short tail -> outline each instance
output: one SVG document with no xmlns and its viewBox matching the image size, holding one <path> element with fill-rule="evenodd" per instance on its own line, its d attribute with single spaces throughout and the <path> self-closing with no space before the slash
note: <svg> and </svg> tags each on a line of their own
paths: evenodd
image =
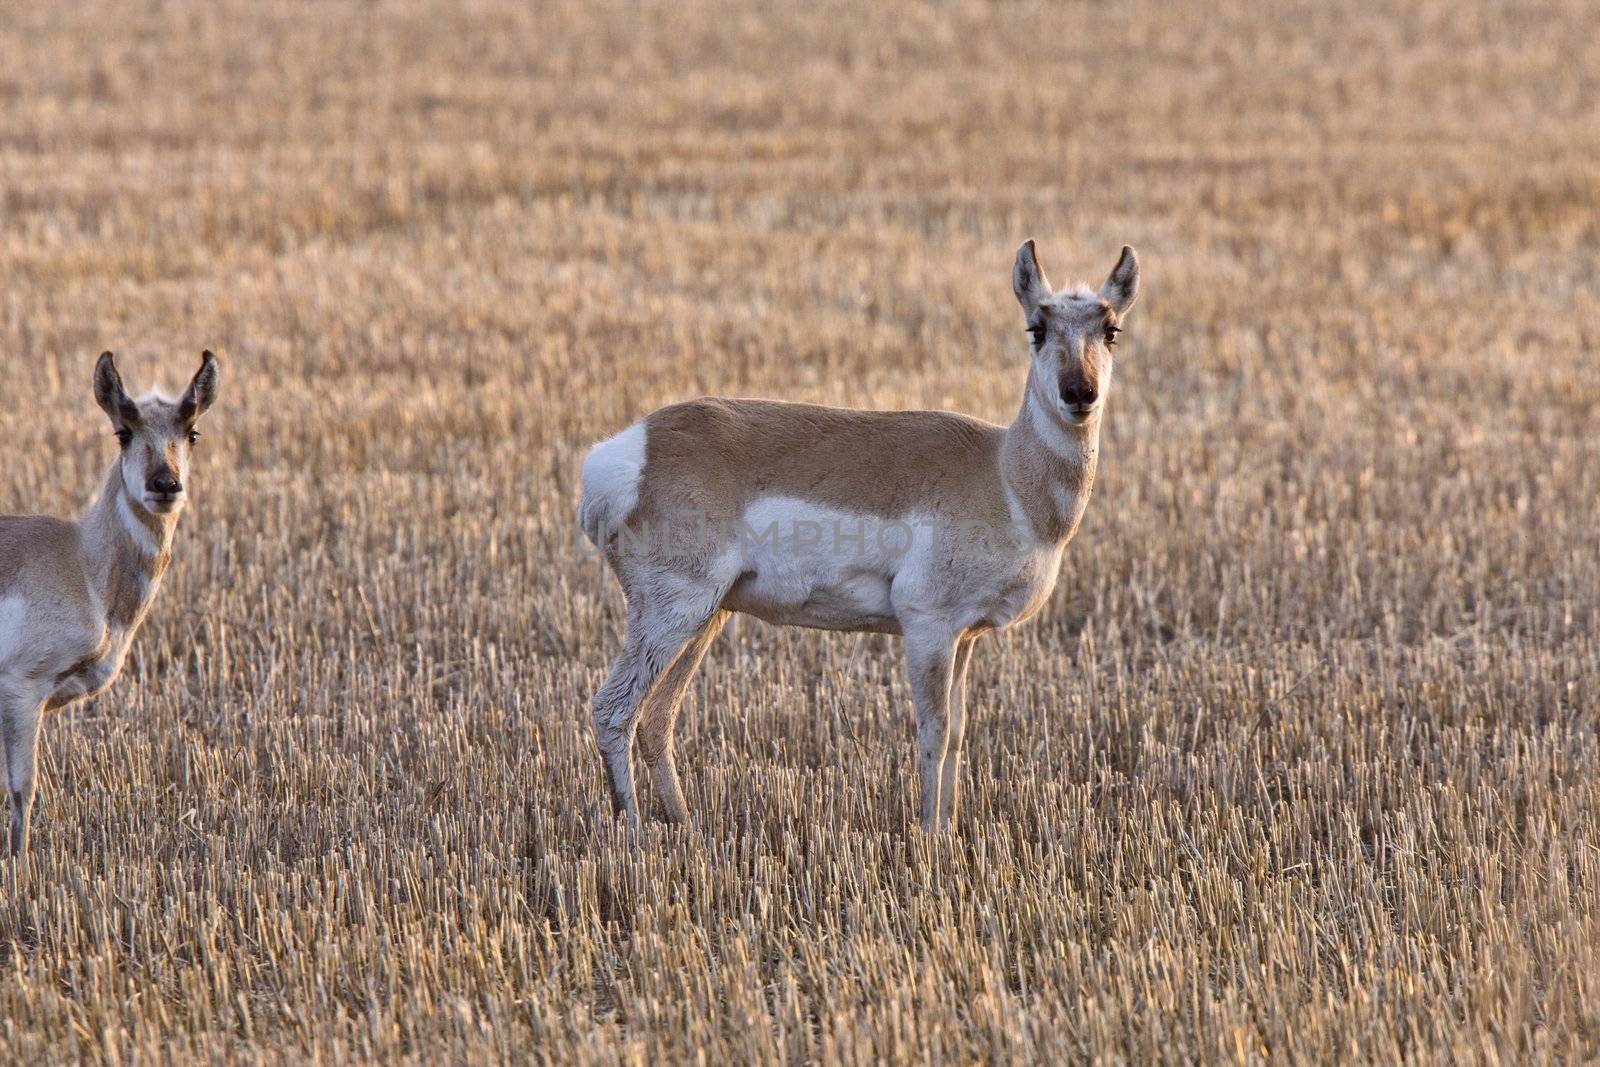
<svg viewBox="0 0 1600 1067">
<path fill-rule="evenodd" d="M 645 456 L 645 427 L 641 422 L 592 447 L 583 461 L 578 518 L 583 533 L 597 548 L 604 549 L 612 533 L 627 520 L 637 503 Z"/>
<path fill-rule="evenodd" d="M 603 548 L 611 530 L 614 526 L 606 500 L 589 491 L 586 484 L 580 498 L 578 513 L 578 522 L 585 537 L 597 548 Z"/>
</svg>

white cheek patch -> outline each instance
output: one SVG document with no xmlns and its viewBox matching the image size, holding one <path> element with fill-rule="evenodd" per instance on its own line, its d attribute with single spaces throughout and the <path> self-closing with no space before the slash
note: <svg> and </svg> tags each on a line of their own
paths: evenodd
<svg viewBox="0 0 1600 1067">
<path fill-rule="evenodd" d="M 159 552 L 160 546 L 153 532 L 134 514 L 129 498 L 129 490 L 125 487 L 117 496 L 117 506 L 119 517 L 125 530 L 141 553 L 146 556 L 154 556 Z"/>
</svg>

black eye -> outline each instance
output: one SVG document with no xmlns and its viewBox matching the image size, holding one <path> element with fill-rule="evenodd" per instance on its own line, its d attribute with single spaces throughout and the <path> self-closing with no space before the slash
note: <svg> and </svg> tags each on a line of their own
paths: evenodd
<svg viewBox="0 0 1600 1067">
<path fill-rule="evenodd" d="M 125 448 L 131 443 L 132 437 L 131 431 L 124 429 L 120 429 L 116 431 L 115 435 L 121 446 Z"/>
<path fill-rule="evenodd" d="M 1105 343 L 1107 347 L 1115 347 L 1117 335 L 1121 332 L 1121 327 L 1114 326 L 1107 326 L 1105 332 Z"/>
<path fill-rule="evenodd" d="M 195 445 L 201 436 L 199 432 L 195 430 L 190 430 L 187 434 L 187 439 L 190 446 Z"/>
<path fill-rule="evenodd" d="M 1031 337 L 1034 344 L 1038 345 L 1043 343 L 1047 334 L 1047 328 L 1043 325 L 1036 325 L 1027 326 L 1027 332 Z"/>
</svg>

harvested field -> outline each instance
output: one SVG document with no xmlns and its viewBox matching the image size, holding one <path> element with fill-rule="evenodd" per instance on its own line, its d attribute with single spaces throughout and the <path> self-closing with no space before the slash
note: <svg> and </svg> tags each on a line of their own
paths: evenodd
<svg viewBox="0 0 1600 1067">
<path fill-rule="evenodd" d="M 681 1062 L 1518 1063 L 1589 1060 L 1600 1049 L 1600 16 L 1579 0 L 1468 7 L 1434 0 L 1366 6 L 980 3 L 368 3 L 19 4 L 0 26 L 0 513 L 77 510 L 116 450 L 89 388 L 94 355 L 115 348 L 131 386 L 183 383 L 204 346 L 225 359 L 171 573 L 117 688 L 46 723 L 33 855 L 0 871 L 0 1055 L 14 1062 Z M 1096 492 L 1050 605 L 1028 628 L 981 643 L 974 661 L 963 822 L 952 838 L 917 833 L 910 699 L 895 640 L 731 624 L 691 692 L 678 736 L 693 828 L 652 826 L 631 846 L 609 816 L 586 706 L 621 635 L 620 592 L 575 532 L 578 463 L 587 445 L 662 403 L 708 392 L 1011 417 L 1020 396 L 1026 341 L 1009 282 L 1012 251 L 1032 235 L 1053 278 L 1102 279 L 1124 242 L 1140 249 L 1145 287 L 1122 340 Z"/>
</svg>

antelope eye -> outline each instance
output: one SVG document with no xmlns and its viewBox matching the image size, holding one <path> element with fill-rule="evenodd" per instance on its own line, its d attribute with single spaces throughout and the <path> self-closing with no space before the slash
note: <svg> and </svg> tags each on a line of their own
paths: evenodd
<svg viewBox="0 0 1600 1067">
<path fill-rule="evenodd" d="M 1031 337 L 1035 344 L 1042 344 L 1046 338 L 1047 330 L 1044 325 L 1031 325 L 1027 328 L 1027 332 Z"/>
<path fill-rule="evenodd" d="M 1105 332 L 1105 344 L 1109 347 L 1114 347 L 1116 343 L 1116 339 L 1122 328 L 1115 326 L 1107 326 Z"/>
<path fill-rule="evenodd" d="M 122 447 L 126 447 L 131 443 L 132 437 L 131 431 L 124 429 L 118 429 L 115 434 L 116 438 Z"/>
<path fill-rule="evenodd" d="M 187 434 L 187 440 L 189 445 L 192 446 L 196 444 L 201 435 L 198 431 L 190 430 Z"/>
</svg>

